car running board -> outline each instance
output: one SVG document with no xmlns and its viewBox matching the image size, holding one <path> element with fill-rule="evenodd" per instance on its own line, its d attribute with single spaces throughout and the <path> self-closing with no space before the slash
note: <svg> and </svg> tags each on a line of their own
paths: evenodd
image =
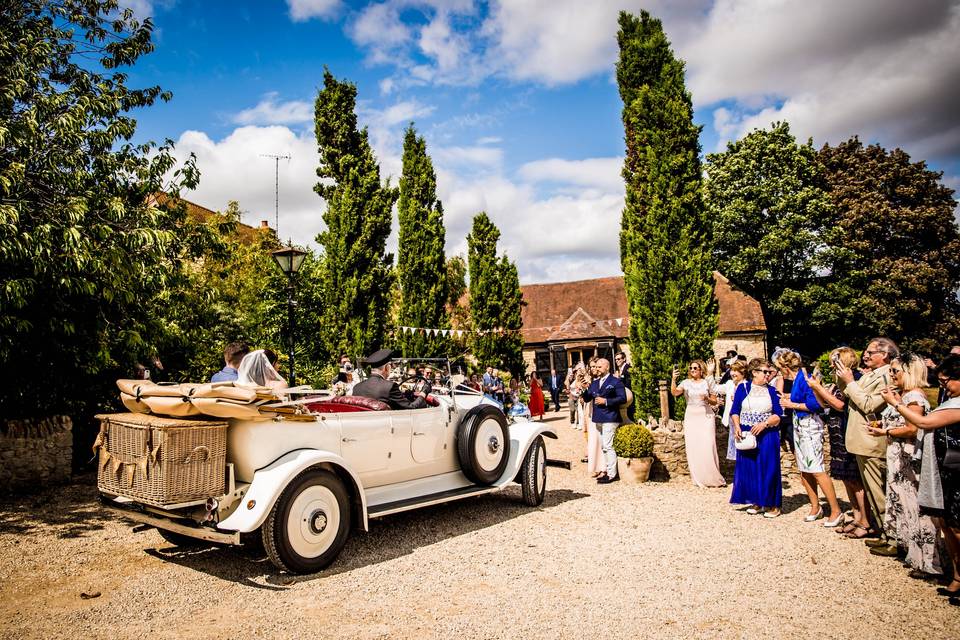
<svg viewBox="0 0 960 640">
<path fill-rule="evenodd" d="M 501 490 L 503 487 L 498 485 L 486 486 L 471 485 L 466 487 L 457 488 L 422 496 L 395 501 L 368 507 L 368 518 L 376 518 L 413 509 L 491 493 Z"/>
</svg>

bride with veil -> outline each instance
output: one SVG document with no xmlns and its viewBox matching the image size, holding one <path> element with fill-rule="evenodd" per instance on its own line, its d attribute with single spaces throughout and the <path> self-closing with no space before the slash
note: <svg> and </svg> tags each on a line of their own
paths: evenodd
<svg viewBox="0 0 960 640">
<path fill-rule="evenodd" d="M 286 381 L 271 364 L 264 350 L 260 349 L 249 353 L 244 357 L 238 369 L 237 385 L 266 387 L 276 392 L 288 388 Z"/>
</svg>

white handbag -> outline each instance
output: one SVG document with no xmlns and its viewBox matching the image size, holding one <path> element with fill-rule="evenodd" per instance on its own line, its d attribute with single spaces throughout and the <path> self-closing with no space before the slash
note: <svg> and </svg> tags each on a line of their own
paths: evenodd
<svg viewBox="0 0 960 640">
<path fill-rule="evenodd" d="M 749 450 L 757 448 L 757 440 L 753 433 L 745 431 L 741 433 L 741 438 L 739 441 L 735 440 L 735 448 L 738 450 Z"/>
</svg>

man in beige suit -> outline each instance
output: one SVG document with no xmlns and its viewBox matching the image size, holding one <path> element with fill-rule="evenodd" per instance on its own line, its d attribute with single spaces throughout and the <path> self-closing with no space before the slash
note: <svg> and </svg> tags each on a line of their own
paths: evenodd
<svg viewBox="0 0 960 640">
<path fill-rule="evenodd" d="M 886 404 L 880 393 L 889 383 L 889 363 L 900 354 L 897 345 L 889 338 L 879 337 L 871 340 L 863 355 L 863 363 L 869 371 L 856 382 L 852 371 L 839 362 L 836 370 L 837 376 L 846 383 L 844 392 L 849 399 L 848 419 L 845 443 L 848 452 L 855 455 L 865 490 L 867 503 L 873 515 L 874 523 L 880 534 L 880 539 L 864 541 L 870 546 L 888 548 L 896 545 L 896 541 L 888 541 L 883 530 L 885 507 L 886 457 L 887 442 L 885 436 L 871 436 L 866 430 L 867 414 L 873 413 L 878 416 Z"/>
</svg>

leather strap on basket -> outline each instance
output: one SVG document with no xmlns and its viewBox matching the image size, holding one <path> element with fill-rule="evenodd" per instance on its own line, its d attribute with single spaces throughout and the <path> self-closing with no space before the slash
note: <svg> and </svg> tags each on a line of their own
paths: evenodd
<svg viewBox="0 0 960 640">
<path fill-rule="evenodd" d="M 194 448 L 192 452 L 188 455 L 184 461 L 184 464 L 187 464 L 193 461 L 194 456 L 202 452 L 204 455 L 203 461 L 209 460 L 210 456 L 210 451 L 208 447 L 201 445 Z"/>
</svg>

